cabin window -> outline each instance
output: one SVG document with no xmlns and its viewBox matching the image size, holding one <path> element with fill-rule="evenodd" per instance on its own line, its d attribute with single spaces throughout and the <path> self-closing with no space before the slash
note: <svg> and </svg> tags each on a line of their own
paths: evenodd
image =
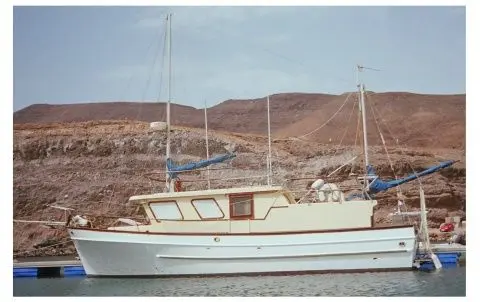
<svg viewBox="0 0 480 302">
<path fill-rule="evenodd" d="M 237 195 L 229 195 L 230 207 L 230 218 L 249 219 L 253 217 L 253 194 L 241 194 Z"/>
<path fill-rule="evenodd" d="M 156 220 L 183 220 L 183 216 L 180 210 L 176 201 L 166 201 L 164 202 L 153 202 L 149 204 L 150 207 Z"/>
<path fill-rule="evenodd" d="M 210 219 L 223 218 L 224 214 L 214 199 L 195 199 L 197 200 L 192 200 L 192 203 L 194 207 L 201 219 Z"/>
</svg>

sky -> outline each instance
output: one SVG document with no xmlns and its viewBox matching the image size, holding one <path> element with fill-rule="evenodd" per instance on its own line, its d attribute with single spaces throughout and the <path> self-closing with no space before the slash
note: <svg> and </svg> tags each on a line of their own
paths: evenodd
<svg viewBox="0 0 480 302">
<path fill-rule="evenodd" d="M 438 94 L 466 93 L 466 32 L 464 7 L 262 7 L 13 7 L 13 51 L 14 111 L 36 103 L 58 104 L 121 101 L 167 101 L 168 72 L 164 41 L 166 13 L 172 13 L 172 83 L 171 98 L 173 102 L 198 108 L 214 105 L 228 99 L 256 98 L 283 92 L 307 92 L 340 94 L 355 89 L 355 66 L 359 64 L 381 70 L 362 72 L 361 77 L 367 89 L 378 92 L 393 91 Z"/>
</svg>

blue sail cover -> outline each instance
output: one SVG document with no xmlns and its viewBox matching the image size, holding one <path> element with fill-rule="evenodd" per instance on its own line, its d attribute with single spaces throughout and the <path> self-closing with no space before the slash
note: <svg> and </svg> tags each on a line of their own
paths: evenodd
<svg viewBox="0 0 480 302">
<path fill-rule="evenodd" d="M 415 173 L 403 178 L 395 180 L 387 181 L 382 180 L 378 178 L 371 183 L 369 187 L 369 193 L 374 194 L 380 192 L 385 191 L 389 189 L 400 185 L 426 175 L 431 174 L 439 170 L 443 169 L 452 165 L 456 161 L 451 160 L 440 163 L 439 165 L 433 166 L 421 172 Z M 367 176 L 376 176 L 374 168 L 370 164 L 367 168 Z"/>
<path fill-rule="evenodd" d="M 208 159 L 197 162 L 192 162 L 184 165 L 176 166 L 173 161 L 169 157 L 167 160 L 167 165 L 169 176 L 172 180 L 178 177 L 178 173 L 175 172 L 195 170 L 209 166 L 209 165 L 219 163 L 227 160 L 236 157 L 236 155 L 231 153 L 220 155 L 213 158 Z"/>
</svg>

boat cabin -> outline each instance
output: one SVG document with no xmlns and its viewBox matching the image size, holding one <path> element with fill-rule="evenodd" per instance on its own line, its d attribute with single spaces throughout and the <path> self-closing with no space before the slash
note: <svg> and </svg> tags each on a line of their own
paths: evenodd
<svg viewBox="0 0 480 302">
<path fill-rule="evenodd" d="M 147 225 L 109 227 L 110 230 L 123 230 L 144 232 L 181 233 L 253 233 L 294 232 L 314 230 L 329 230 L 373 227 L 373 209 L 376 204 L 376 200 L 363 200 L 345 201 L 342 193 L 341 198 L 323 198 L 323 202 L 313 203 L 297 203 L 292 193 L 280 186 L 258 186 L 254 187 L 219 189 L 165 193 L 160 193 L 148 195 L 132 196 L 129 201 L 135 201 L 140 203 L 148 220 Z"/>
</svg>

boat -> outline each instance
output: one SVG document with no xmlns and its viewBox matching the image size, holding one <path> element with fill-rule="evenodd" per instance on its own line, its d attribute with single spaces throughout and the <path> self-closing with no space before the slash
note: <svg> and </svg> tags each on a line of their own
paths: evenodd
<svg viewBox="0 0 480 302">
<path fill-rule="evenodd" d="M 418 247 L 417 228 L 410 224 L 379 226 L 375 225 L 373 217 L 377 202 L 372 194 L 401 184 L 381 181 L 369 167 L 365 119 L 364 94 L 364 85 L 359 85 L 360 107 L 363 119 L 366 173 L 363 178 L 363 194 L 359 196 L 348 196 L 335 184 L 319 179 L 313 183 L 309 192 L 312 202 L 296 199 L 291 191 L 284 187 L 273 185 L 269 177 L 266 185 L 184 191 L 176 180 L 177 176 L 181 171 L 198 169 L 233 158 L 235 154 L 228 154 L 185 165 L 176 165 L 170 155 L 170 89 L 167 107 L 166 191 L 157 193 L 129 197 L 130 202 L 138 203 L 146 218 L 145 223 L 121 218 L 122 225 L 100 228 L 89 224 L 87 219 L 79 215 L 68 221 L 66 228 L 88 277 L 115 277 L 150 276 L 157 277 L 304 273 L 323 272 L 349 272 L 395 270 L 412 270 Z M 171 14 L 166 19 L 171 37 Z M 171 57 L 171 38 L 168 38 L 169 53 Z M 272 174 L 270 162 L 267 174 Z"/>
</svg>

